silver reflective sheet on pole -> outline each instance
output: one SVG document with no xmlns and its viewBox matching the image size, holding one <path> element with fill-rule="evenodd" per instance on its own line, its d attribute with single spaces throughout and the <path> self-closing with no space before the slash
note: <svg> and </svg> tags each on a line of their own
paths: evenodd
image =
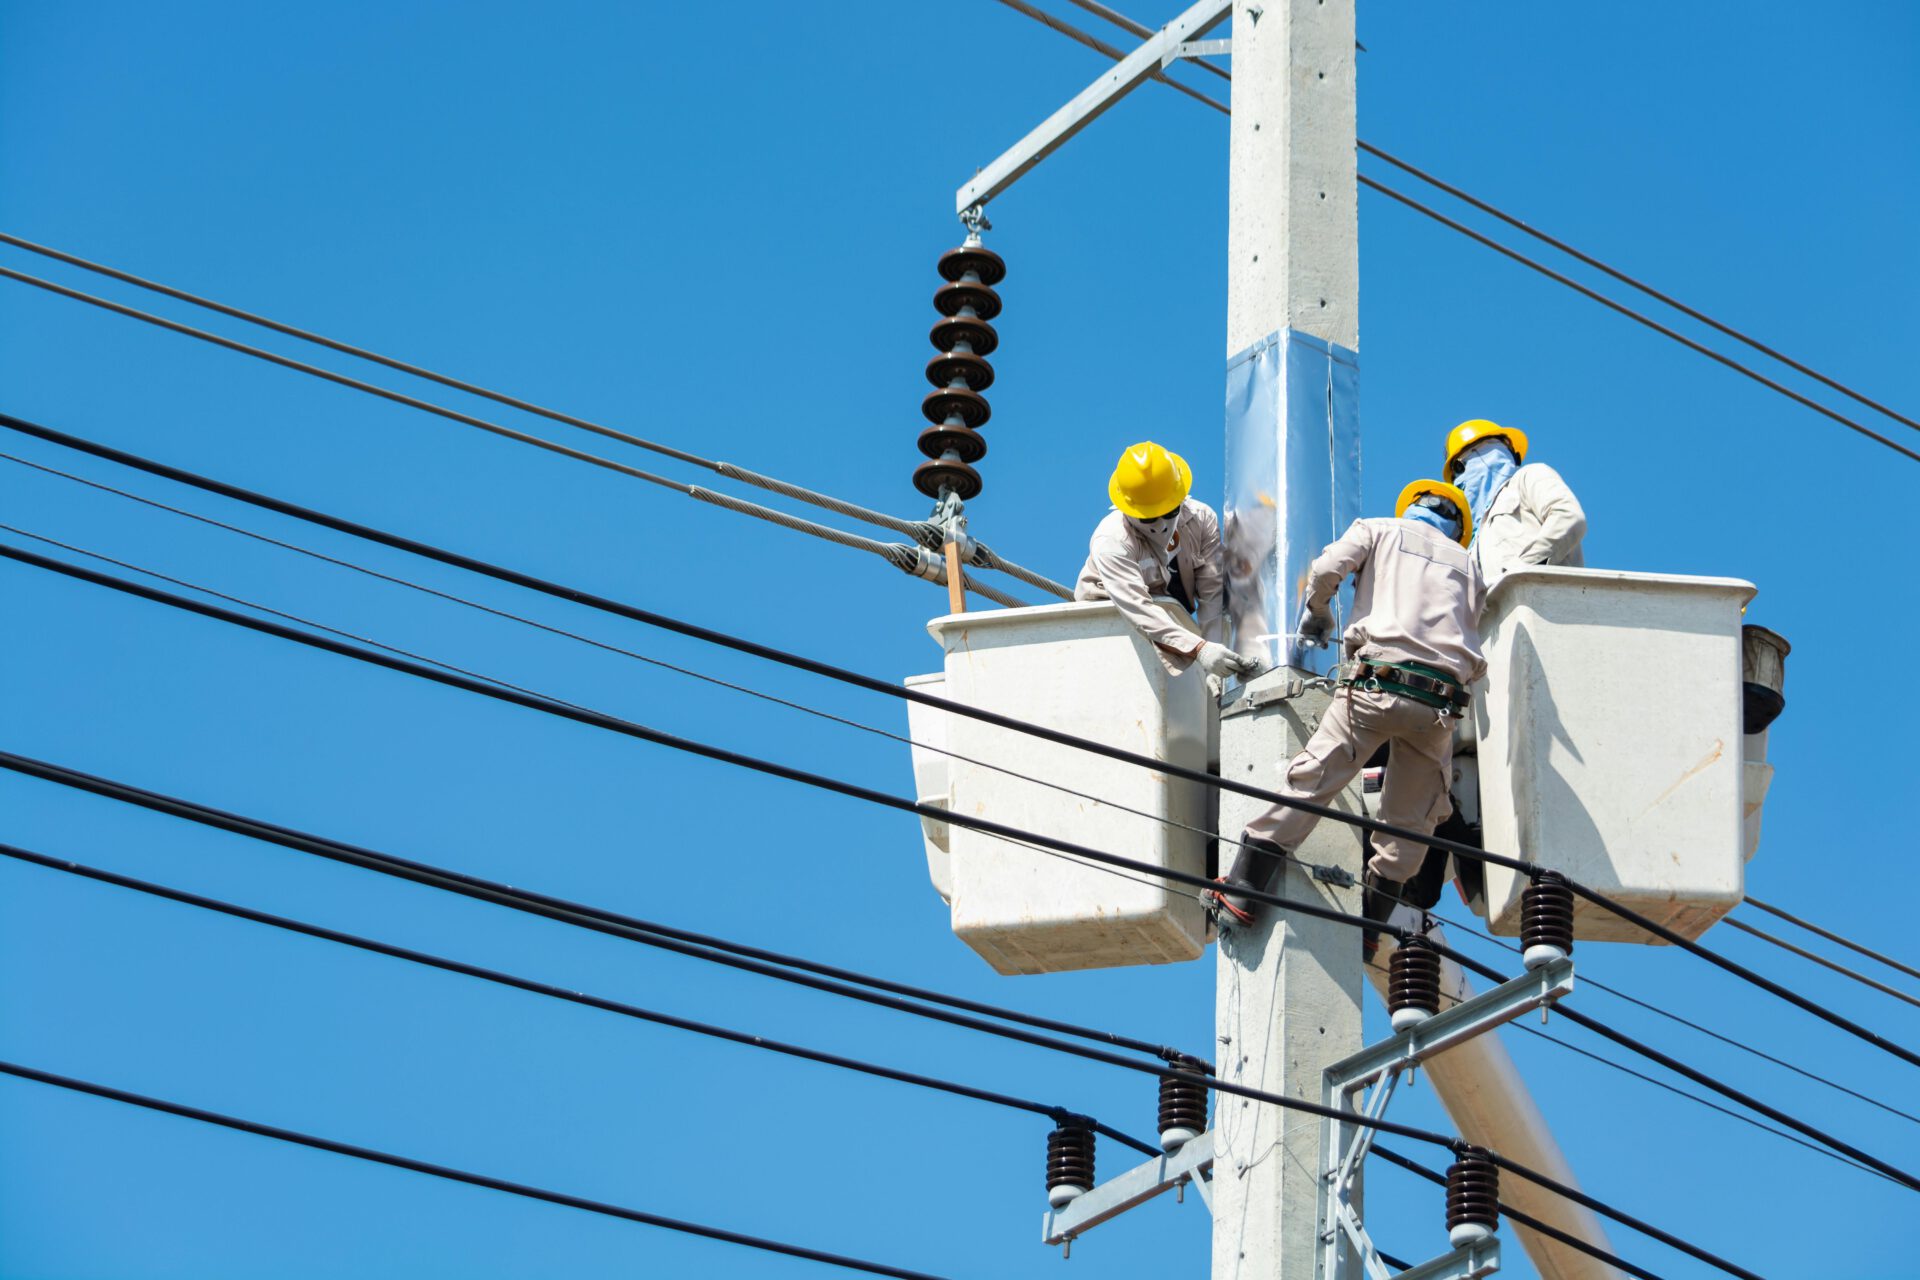
<svg viewBox="0 0 1920 1280">
<path fill-rule="evenodd" d="M 1360 514 L 1361 469 L 1357 353 L 1292 329 L 1270 335 L 1230 360 L 1227 371 L 1223 541 L 1227 564 L 1227 608 L 1233 647 L 1241 653 L 1314 674 L 1328 674 L 1338 658 L 1337 643 L 1325 650 L 1302 645 L 1295 636 L 1310 562 Z M 1349 613 L 1350 589 L 1343 589 L 1334 602 L 1336 621 L 1343 630 Z"/>
</svg>

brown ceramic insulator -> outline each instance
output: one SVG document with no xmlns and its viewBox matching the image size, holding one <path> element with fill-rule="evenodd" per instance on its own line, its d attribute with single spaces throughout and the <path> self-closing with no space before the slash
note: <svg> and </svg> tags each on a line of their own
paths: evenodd
<svg viewBox="0 0 1920 1280">
<path fill-rule="evenodd" d="M 968 428 L 942 425 L 928 427 L 921 431 L 917 441 L 920 451 L 930 459 L 939 459 L 951 450 L 961 461 L 970 464 L 979 461 L 988 452 L 984 437 Z"/>
<path fill-rule="evenodd" d="M 990 287 L 968 283 L 948 283 L 939 287 L 934 294 L 934 304 L 943 316 L 957 316 L 963 308 L 971 307 L 978 319 L 990 321 L 998 315 L 1001 309 L 1001 299 Z"/>
<path fill-rule="evenodd" d="M 997 285 L 1005 278 L 1006 272 L 1004 261 L 999 255 L 981 246 L 963 246 L 948 251 L 941 256 L 938 265 L 939 274 L 946 280 L 952 282 L 962 281 L 969 270 L 975 273 L 980 283 L 989 286 Z"/>
<path fill-rule="evenodd" d="M 964 317 L 949 317 L 936 322 L 930 331 L 929 338 L 934 347 L 943 352 L 953 351 L 959 343 L 964 342 L 970 346 L 973 354 L 982 357 L 988 356 L 997 348 L 998 340 L 997 333 L 991 325 L 982 320 Z"/>
<path fill-rule="evenodd" d="M 1389 986 L 1388 1003 L 1391 1014 L 1405 1009 L 1419 1009 L 1431 1014 L 1438 1012 L 1441 980 L 1441 956 L 1424 938 L 1413 938 L 1402 944 L 1394 951 L 1389 961 Z"/>
<path fill-rule="evenodd" d="M 1076 1187 L 1083 1191 L 1090 1190 L 1095 1184 L 1095 1133 L 1083 1124 L 1061 1123 L 1048 1135 L 1047 1154 L 1047 1189 L 1051 1192 L 1054 1188 L 1064 1186 Z"/>
<path fill-rule="evenodd" d="M 988 401 L 975 392 L 959 388 L 947 388 L 929 393 L 923 400 L 922 411 L 927 420 L 936 425 L 946 424 L 950 418 L 956 417 L 968 427 L 977 429 L 985 424 L 992 414 Z"/>
<path fill-rule="evenodd" d="M 1540 945 L 1556 947 L 1564 953 L 1571 955 L 1574 941 L 1574 895 L 1563 879 L 1552 873 L 1541 873 L 1522 893 L 1522 947 L 1529 948 Z"/>
<path fill-rule="evenodd" d="M 1447 1169 L 1446 1220 L 1449 1230 L 1468 1223 L 1478 1224 L 1492 1230 L 1498 1230 L 1499 1170 L 1480 1148 L 1469 1148 Z"/>
<path fill-rule="evenodd" d="M 994 371 L 987 361 L 977 356 L 954 352 L 934 356 L 926 365 L 925 374 L 930 384 L 937 388 L 946 389 L 957 379 L 963 380 L 966 386 L 974 392 L 983 392 L 991 386 L 994 380 Z"/>
<path fill-rule="evenodd" d="M 1159 1088 L 1158 1127 L 1163 1134 L 1171 1130 L 1184 1129 L 1197 1134 L 1206 1131 L 1208 1109 L 1208 1091 L 1204 1086 L 1179 1079 L 1162 1077 Z"/>
<path fill-rule="evenodd" d="M 913 480 L 916 488 L 930 498 L 938 500 L 943 487 L 950 488 L 963 501 L 970 501 L 980 493 L 983 483 L 978 473 L 965 463 L 939 460 L 931 460 L 921 464 L 915 469 Z"/>
</svg>

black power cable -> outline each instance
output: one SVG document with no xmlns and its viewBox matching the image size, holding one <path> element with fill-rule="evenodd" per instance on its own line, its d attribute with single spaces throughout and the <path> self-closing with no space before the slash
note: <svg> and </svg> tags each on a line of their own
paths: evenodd
<svg viewBox="0 0 1920 1280">
<path fill-rule="evenodd" d="M 1755 898 L 1749 894 L 1745 899 L 1746 904 L 1785 920 L 1819 936 L 1881 963 L 1911 977 L 1920 978 L 1920 969 L 1890 957 L 1807 920 Z"/>
<path fill-rule="evenodd" d="M 1655 1273 L 1624 1260 L 1613 1254 L 1501 1202 L 1498 1206 L 1502 1216 L 1643 1280 L 1664 1280 Z M 1376 1143 L 1371 1148 L 1372 1154 L 1443 1187 L 1448 1184 L 1444 1175 Z"/>
<path fill-rule="evenodd" d="M 0 857 L 56 871 L 281 930 L 682 1031 L 918 1087 L 1048 1117 L 1058 1123 L 1077 1122 L 1149 1156 L 1159 1157 L 1163 1150 L 1071 1109 L 777 1040 L 524 978 L 516 975 L 281 916 L 0 842 Z"/>
<path fill-rule="evenodd" d="M 2 1060 L 0 1074 L 300 1146 L 596 1214 L 847 1269 L 908 1280 L 943 1280 L 935 1275 L 790 1244 L 550 1190 L 219 1113 Z"/>
<path fill-rule="evenodd" d="M 928 808 L 898 797 L 679 738 L 596 712 L 434 669 L 183 598 L 1 544 L 0 556 L 303 644 L 584 723 L 762 772 L 913 812 Z M 980 1026 L 995 1034 L 1135 1071 L 1181 1081 L 1326 1118 L 1335 1118 L 1457 1150 L 1466 1144 L 1445 1135 L 1260 1090 L 1209 1075 L 1127 1059 L 1100 1050 L 1002 1027 Z M 1044 844 L 1093 860 L 1134 867 L 1166 879 L 1208 881 L 972 817 L 931 809 L 935 816 L 995 834 Z M 1405 937 L 1408 932 L 1322 906 L 1249 891 L 1246 896 L 1293 911 Z M 1507 1158 L 1494 1155 L 1500 1167 L 1627 1224 L 1637 1225 L 1596 1199 Z M 1447 948 L 1437 948 L 1471 969 L 1491 973 L 1488 968 Z M 1875 1160 L 1875 1164 L 1920 1190 L 1920 1180 Z M 1713 1255 L 1680 1242 L 1702 1260 L 1717 1261 Z"/>
<path fill-rule="evenodd" d="M 271 511 L 618 616 L 894 698 L 912 702 L 1175 777 L 1292 808 L 1361 829 L 1405 839 L 1533 876 L 1540 874 L 1539 866 L 1428 833 L 1417 832 L 1362 815 L 1356 815 L 972 706 L 688 622 L 241 488 L 0 412 L 1 427 Z M 1912 1065 L 1920 1066 L 1920 1055 L 1876 1033 L 1571 879 L 1565 880 L 1573 891 L 1604 909 Z M 945 822 L 952 816 L 941 809 L 932 815 Z"/>
<path fill-rule="evenodd" d="M 1356 140 L 1357 149 L 1380 159 L 1714 329 L 1904 425 L 1920 430 L 1920 422 L 1896 411 L 1599 260 L 1364 140 Z M 1844 416 L 1536 262 L 1502 246 L 1361 173 L 1358 183 L 1375 189 L 1613 309 L 1819 413 L 1917 460 L 1920 455 Z M 1116 61 L 1126 56 L 1122 51 L 1020 0 L 999 0 L 1003 4 Z M 1148 28 L 1101 4 L 1071 1 L 1142 37 L 1153 34 Z M 1156 75 L 1168 85 L 1226 115 L 1231 108 L 1176 81 Z M 1230 81 L 1231 73 L 1197 58 L 1194 63 Z"/>
<path fill-rule="evenodd" d="M 975 1030 L 991 1028 L 907 1001 L 921 1001 L 1180 1063 L 1210 1065 L 1167 1046 L 899 982 L 535 892 L 255 819 L 17 754 L 0 752 L 0 768 L 227 832 L 658 949 Z"/>
<path fill-rule="evenodd" d="M 1901 990 L 1735 918 L 1727 917 L 1722 922 L 1735 930 L 1746 933 L 1848 978 L 1869 988 L 1916 1007 L 1920 1007 L 1920 998 Z"/>
</svg>

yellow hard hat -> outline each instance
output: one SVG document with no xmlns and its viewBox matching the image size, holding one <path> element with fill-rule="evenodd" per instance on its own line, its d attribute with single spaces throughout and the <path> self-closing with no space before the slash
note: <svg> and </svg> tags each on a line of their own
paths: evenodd
<svg viewBox="0 0 1920 1280">
<path fill-rule="evenodd" d="M 1445 460 L 1441 475 L 1451 478 L 1455 461 L 1462 452 L 1470 446 L 1490 438 L 1504 439 L 1513 450 L 1518 461 L 1524 463 L 1528 447 L 1528 439 L 1524 432 L 1516 428 L 1504 427 L 1483 418 L 1462 422 L 1451 430 L 1447 438 Z"/>
<path fill-rule="evenodd" d="M 1190 492 L 1192 481 L 1190 468 L 1182 457 L 1151 441 L 1130 445 L 1121 455 L 1109 483 L 1109 494 L 1114 506 L 1124 514 L 1140 519 L 1157 519 L 1177 508 Z"/>
<path fill-rule="evenodd" d="M 1472 514 L 1469 502 L 1464 492 L 1452 484 L 1432 479 L 1416 479 L 1404 487 L 1397 501 L 1395 515 L 1400 518 L 1420 497 L 1430 494 L 1444 498 L 1455 506 L 1461 528 L 1457 539 L 1464 548 L 1472 541 Z"/>
</svg>

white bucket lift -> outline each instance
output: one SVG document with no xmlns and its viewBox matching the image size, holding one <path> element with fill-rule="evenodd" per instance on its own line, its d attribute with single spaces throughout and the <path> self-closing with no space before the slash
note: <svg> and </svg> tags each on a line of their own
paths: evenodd
<svg viewBox="0 0 1920 1280">
<path fill-rule="evenodd" d="M 1564 873 L 1687 937 L 1697 937 L 1743 899 L 1747 824 L 1757 833 L 1757 813 L 1746 813 L 1747 746 L 1743 739 L 1742 609 L 1756 588 L 1741 580 L 1540 567 L 1512 571 L 1493 587 L 1481 627 L 1489 674 L 1475 694 L 1480 810 L 1485 846 Z M 1487 917 L 1495 934 L 1518 935 L 1524 875 L 1490 864 L 1486 868 Z M 1579 898 L 1574 931 L 1580 939 L 1654 942 L 1645 932 Z"/>
<path fill-rule="evenodd" d="M 942 616 L 927 625 L 947 654 L 943 674 L 910 677 L 909 687 L 1192 768 L 1207 769 L 1214 704 L 1197 667 L 1173 677 L 1112 604 L 1077 603 Z M 1002 974 L 1039 973 L 1196 959 L 1209 937 L 1195 889 L 1016 843 L 952 823 L 923 821 L 931 879 L 951 907 L 952 930 Z M 909 704 L 910 736 L 918 743 L 954 752 L 952 757 L 917 747 L 912 754 L 920 801 L 1199 876 L 1204 870 L 1211 798 L 1203 786 L 917 704 Z M 1068 788 L 1092 799 L 1011 776 L 1001 768 Z M 1191 627 L 1183 612 L 1170 605 L 1171 616 Z"/>
</svg>

